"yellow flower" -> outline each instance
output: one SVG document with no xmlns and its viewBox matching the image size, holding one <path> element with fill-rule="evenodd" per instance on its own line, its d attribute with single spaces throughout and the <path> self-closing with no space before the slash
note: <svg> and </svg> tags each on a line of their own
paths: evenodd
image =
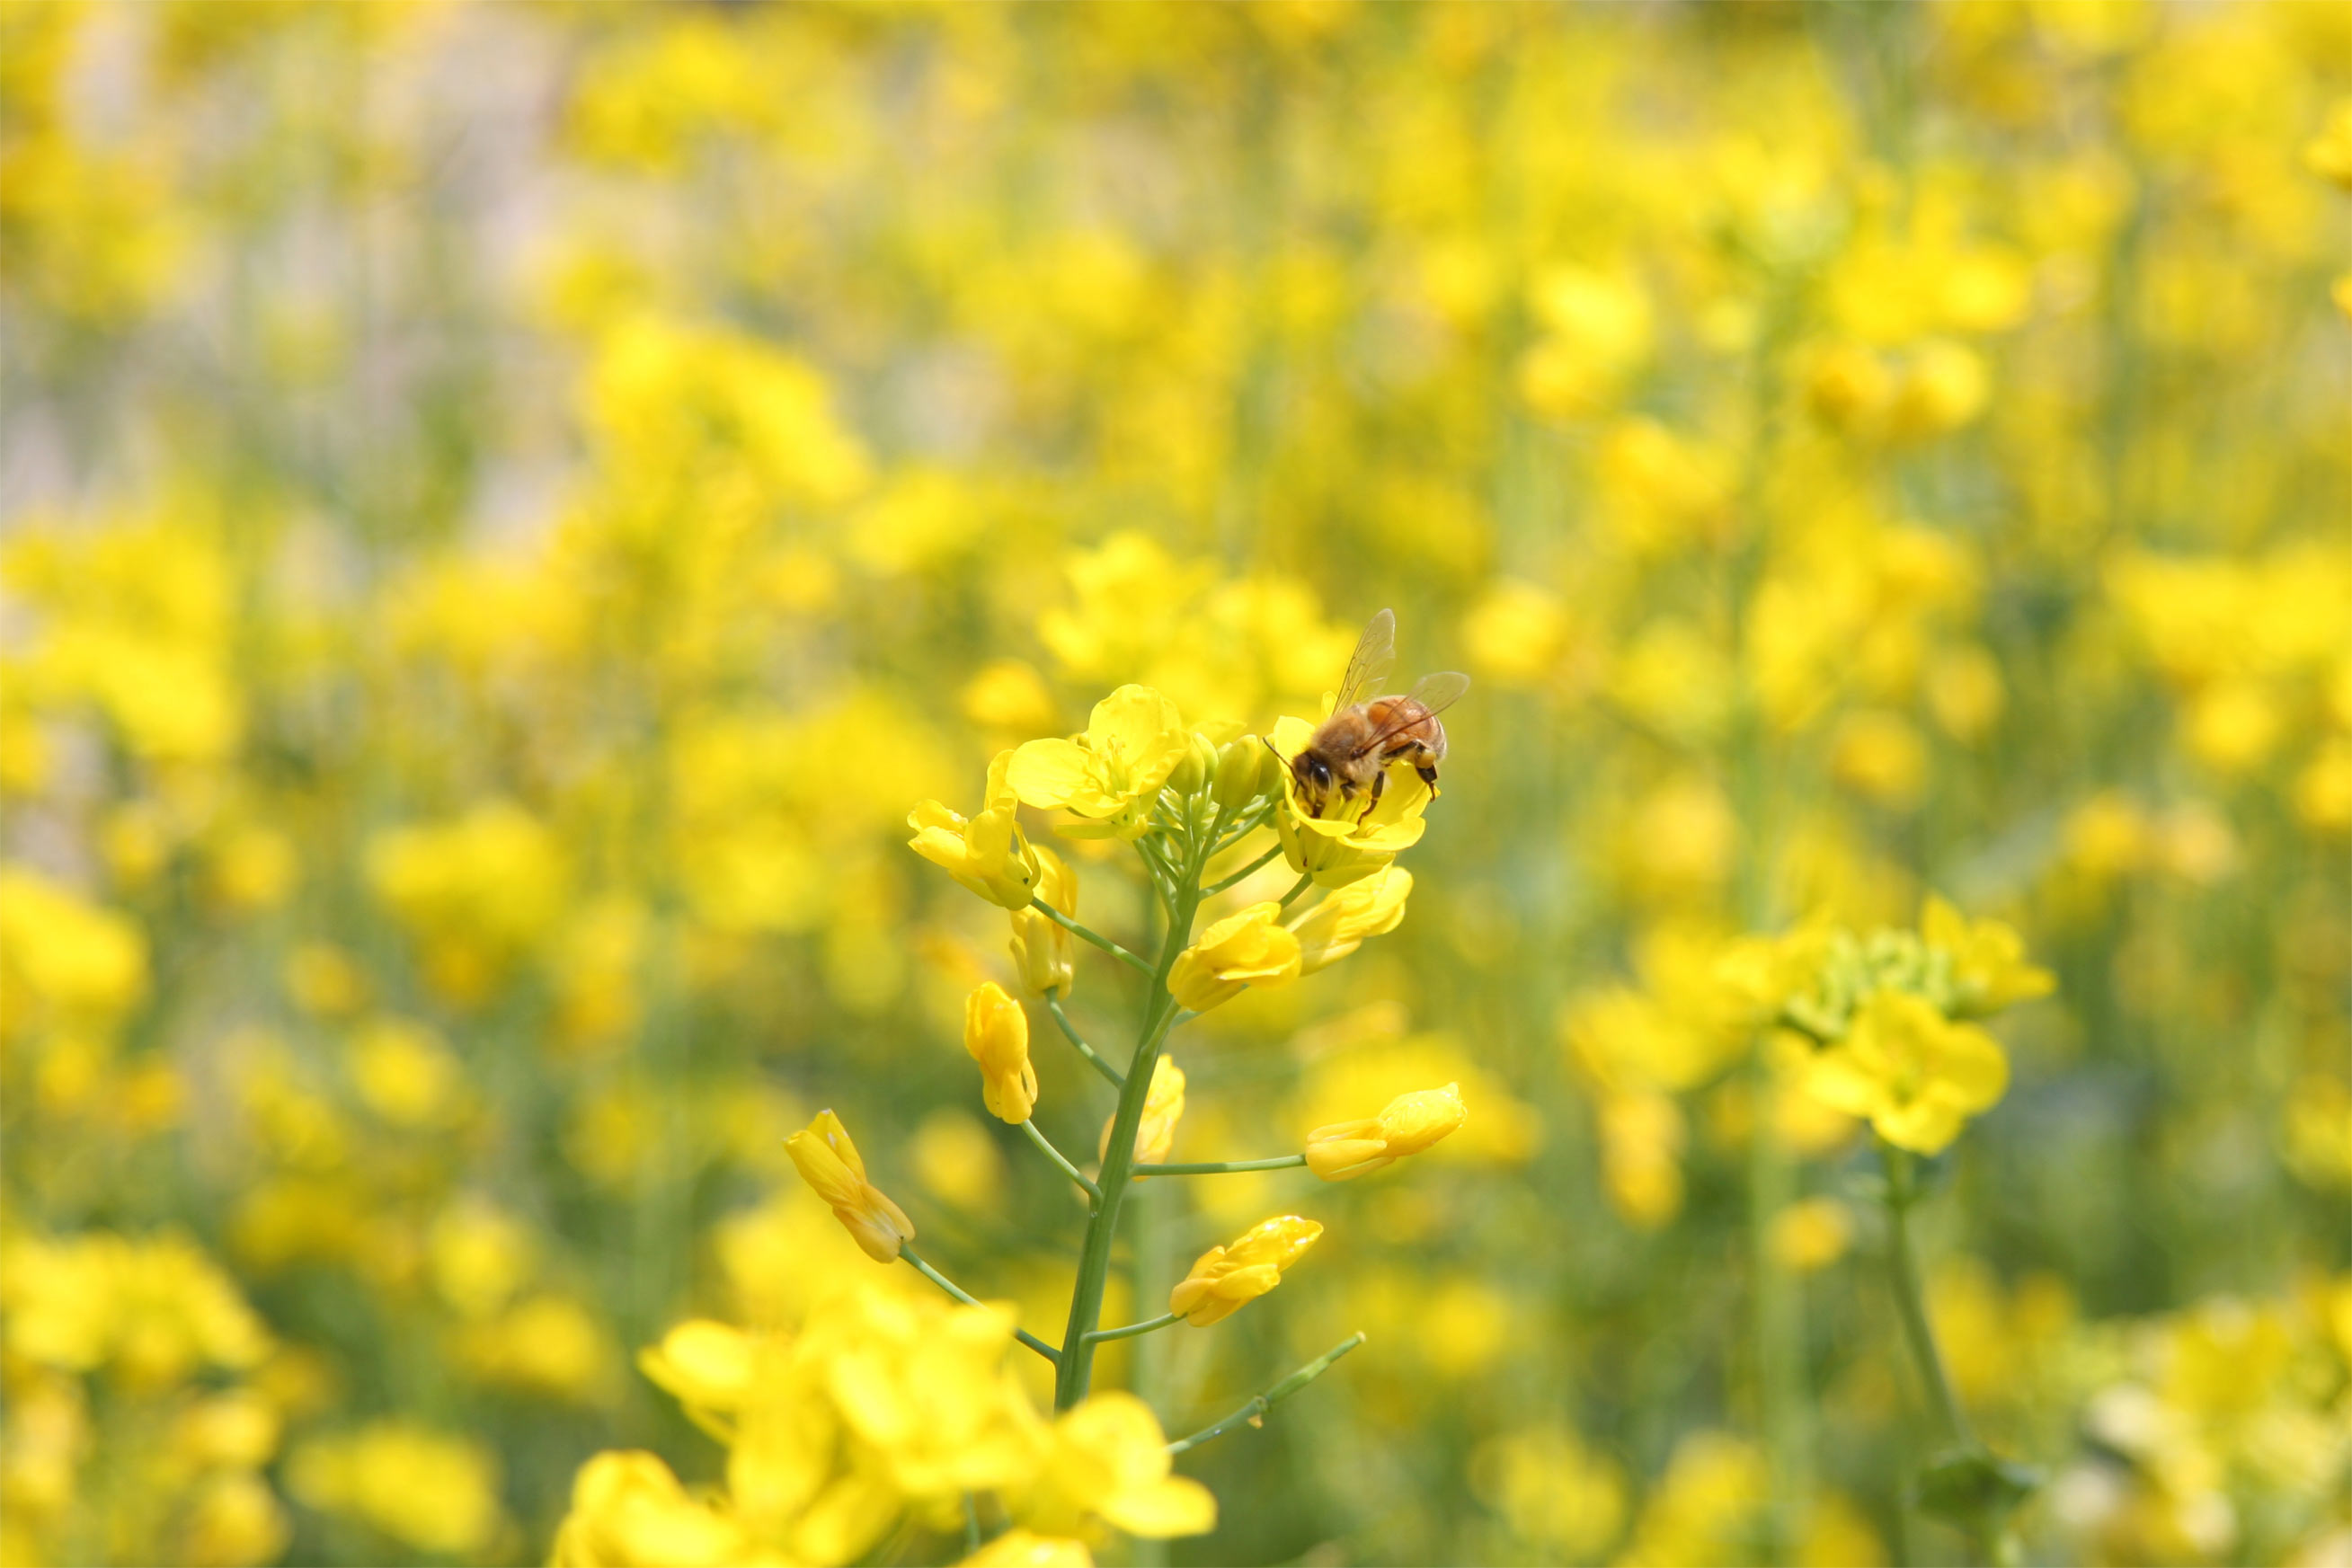
<svg viewBox="0 0 2352 1568">
<path fill-rule="evenodd" d="M 1229 1245 L 1213 1248 L 1196 1260 L 1187 1277 L 1171 1291 L 1169 1310 L 1185 1317 L 1193 1326 L 1205 1327 L 1223 1320 L 1248 1301 L 1271 1291 L 1279 1282 L 1282 1272 L 1316 1243 L 1324 1227 L 1296 1216 L 1282 1216 L 1261 1222 Z"/>
<path fill-rule="evenodd" d="M 1196 1012 L 1205 1011 L 1233 998 L 1247 985 L 1273 986 L 1287 982 L 1301 973 L 1302 949 L 1298 937 L 1280 925 L 1281 906 L 1271 901 L 1255 904 L 1206 928 L 1197 942 L 1179 956 L 1170 974 L 1167 987 L 1181 1005 Z"/>
<path fill-rule="evenodd" d="M 1084 1542 L 1067 1538 L 1039 1535 L 1022 1529 L 1013 1529 L 1002 1534 L 960 1562 L 957 1568 L 1094 1568 L 1094 1558 Z"/>
<path fill-rule="evenodd" d="M 1413 880 L 1409 873 L 1391 865 L 1326 894 L 1313 908 L 1292 921 L 1287 928 L 1297 937 L 1301 951 L 1300 974 L 1314 974 L 1354 952 L 1367 937 L 1390 933 L 1401 923 Z"/>
<path fill-rule="evenodd" d="M 982 810 L 969 820 L 932 799 L 922 801 L 907 817 L 915 833 L 908 845 L 977 894 L 1013 911 L 1026 909 L 1042 873 L 1038 853 L 1028 843 L 1017 822 L 1018 798 L 1006 780 L 1014 752 L 1003 751 L 991 762 Z"/>
<path fill-rule="evenodd" d="M 1062 830 L 1073 837 L 1140 836 L 1160 788 L 1192 747 L 1192 738 L 1171 700 L 1148 686 L 1122 685 L 1094 707 L 1087 732 L 1075 739 L 1052 738 L 1029 741 L 1013 752 L 1006 778 L 1021 801 L 1034 807 L 1065 809 L 1087 821 Z"/>
<path fill-rule="evenodd" d="M 1397 854 L 1417 843 L 1425 828 L 1423 814 L 1433 794 L 1411 768 L 1391 768 L 1379 802 L 1365 797 L 1326 818 L 1311 816 L 1298 795 L 1297 778 L 1288 765 L 1311 737 L 1315 727 L 1294 716 L 1277 720 L 1268 739 L 1283 764 L 1278 770 L 1286 809 L 1276 814 L 1276 828 L 1288 862 L 1296 871 L 1311 874 L 1318 885 L 1335 889 L 1367 877 L 1389 865 Z"/>
<path fill-rule="evenodd" d="M 1993 920 L 1970 921 L 1946 900 L 1930 895 L 1920 924 L 1926 945 L 1951 955 L 1955 996 L 1951 1010 L 1957 1016 L 1980 1016 L 1996 1012 L 2014 1003 L 2048 994 L 2055 986 L 2052 972 L 2024 962 L 2022 940 L 2011 927 Z"/>
<path fill-rule="evenodd" d="M 983 1102 L 991 1113 L 1015 1126 L 1028 1120 L 1038 1095 L 1038 1082 L 1028 1054 L 1028 1026 L 1023 1007 L 993 982 L 986 982 L 971 993 L 965 1009 L 964 1047 L 983 1072 Z"/>
<path fill-rule="evenodd" d="M 286 1468 L 289 1488 L 296 1497 L 314 1508 L 362 1521 L 395 1540 L 434 1554 L 471 1557 L 485 1551 L 500 1529 L 499 1464 L 490 1448 L 475 1439 L 444 1434 L 401 1420 L 376 1422 L 353 1432 L 314 1438 L 295 1452 Z"/>
<path fill-rule="evenodd" d="M 558 1530 L 551 1554 L 553 1568 L 715 1568 L 758 1561 L 740 1525 L 689 1496 L 661 1459 L 648 1452 L 607 1452 L 591 1458 L 575 1478 L 571 1510 Z"/>
<path fill-rule="evenodd" d="M 1164 1433 L 1149 1406 L 1130 1394 L 1115 1392 L 1095 1395 L 1064 1415 L 1054 1426 L 1039 1494 L 1028 1512 L 1039 1529 L 1074 1528 L 1084 1516 L 1093 1515 L 1132 1535 L 1154 1539 L 1205 1533 L 1215 1526 L 1215 1498 L 1199 1482 L 1174 1475 Z"/>
<path fill-rule="evenodd" d="M 886 1263 L 897 1260 L 901 1242 L 917 1234 L 911 1221 L 895 1203 L 867 1181 L 862 1159 L 839 1118 L 829 1109 L 821 1111 L 806 1129 L 785 1139 L 786 1150 L 804 1181 L 828 1204 L 859 1246 L 872 1259 Z"/>
<path fill-rule="evenodd" d="M 1013 910 L 1011 952 L 1023 986 L 1039 996 L 1057 991 L 1067 997 L 1075 979 L 1075 937 L 1069 930 L 1032 906 Z M 1040 870 L 1034 894 L 1066 917 L 1076 919 L 1077 900 L 1077 873 L 1048 849 L 1038 848 L 1035 852 Z"/>
<path fill-rule="evenodd" d="M 1305 1152 L 1308 1166 L 1325 1180 L 1345 1180 L 1385 1167 L 1402 1158 L 1422 1152 L 1455 1131 L 1467 1116 L 1456 1082 L 1442 1088 L 1406 1093 L 1394 1098 L 1376 1117 L 1318 1127 L 1308 1134 Z"/>
<path fill-rule="evenodd" d="M 674 1325 L 657 1345 L 644 1348 L 637 1356 L 637 1365 L 649 1381 L 678 1399 L 690 1413 L 731 1411 L 741 1407 L 753 1393 L 759 1364 L 759 1341 L 741 1330 L 715 1321 L 697 1319 Z"/>
<path fill-rule="evenodd" d="M 1906 991 L 1879 990 L 1860 1006 L 1843 1040 L 1811 1057 L 1804 1086 L 1813 1096 L 1847 1113 L 1867 1118 L 1881 1136 L 1901 1147 L 1929 1155 L 1951 1144 L 1969 1116 L 1992 1106 L 2005 1092 L 2008 1071 L 2005 1055 L 1991 1035 L 1973 1025 L 1949 1021 L 1928 1002 Z"/>
<path fill-rule="evenodd" d="M 1137 1134 L 1135 1158 L 1139 1165 L 1163 1162 L 1171 1150 L 1176 1128 L 1185 1110 L 1186 1076 L 1169 1055 L 1161 1055 L 1156 1064 Z M 1098 1143 L 1098 1158 L 1106 1158 L 1116 1117 L 1107 1121 Z"/>
</svg>

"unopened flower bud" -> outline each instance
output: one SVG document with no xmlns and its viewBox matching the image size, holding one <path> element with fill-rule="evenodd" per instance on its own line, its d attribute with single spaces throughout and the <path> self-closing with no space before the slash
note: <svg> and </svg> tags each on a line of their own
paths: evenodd
<svg viewBox="0 0 2352 1568">
<path fill-rule="evenodd" d="M 1229 1245 L 1213 1248 L 1198 1259 L 1186 1278 L 1171 1291 L 1170 1312 L 1184 1316 L 1192 1326 L 1204 1327 L 1223 1320 L 1246 1302 L 1272 1291 L 1279 1282 L 1283 1271 L 1305 1253 L 1322 1234 L 1322 1225 L 1296 1216 L 1283 1216 L 1263 1221 Z"/>
<path fill-rule="evenodd" d="M 1422 1152 L 1455 1131 L 1467 1116 L 1457 1085 L 1451 1082 L 1440 1089 L 1406 1093 L 1392 1100 L 1377 1117 L 1318 1127 L 1308 1134 L 1305 1153 L 1309 1167 L 1325 1180 L 1345 1180 L 1380 1169 L 1402 1158 Z"/>
</svg>

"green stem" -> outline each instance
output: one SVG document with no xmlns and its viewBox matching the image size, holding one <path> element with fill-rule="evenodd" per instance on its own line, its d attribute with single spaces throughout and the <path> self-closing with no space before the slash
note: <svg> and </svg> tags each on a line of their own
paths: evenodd
<svg viewBox="0 0 2352 1568">
<path fill-rule="evenodd" d="M 1913 1155 L 1882 1143 L 1881 1151 L 1886 1176 L 1885 1206 L 1889 1228 L 1888 1260 L 1893 1287 L 1906 1337 L 1945 1439 L 1956 1446 L 1969 1446 L 1973 1441 L 1965 1416 L 1952 1390 L 1926 1307 L 1915 1244 L 1908 1220 L 1909 1212 L 1917 1197 Z"/>
<path fill-rule="evenodd" d="M 1202 849 L 1187 856 L 1134 1052 L 1127 1070 L 1097 1183 L 1102 1197 L 1096 1205 L 1084 1239 L 1065 1338 L 1067 1353 L 1058 1362 L 1055 1395 L 1056 1410 L 1068 1409 L 1085 1397 L 1089 1390 L 1093 1345 L 1087 1338 L 1098 1325 L 1118 1217 L 1135 1161 L 1135 1145 L 1160 1048 L 1180 1008 L 1166 981 L 1189 940 L 1201 897 L 1198 874 L 1213 833 L 1204 835 Z"/>
<path fill-rule="evenodd" d="M 1066 1039 L 1082 1056 L 1116 1088 L 1123 1088 L 1125 1081 L 1123 1075 L 1104 1059 L 1085 1040 L 1067 1018 L 1057 989 L 1046 991 L 1045 998 L 1047 1009 Z"/>
<path fill-rule="evenodd" d="M 1034 1120 L 1024 1120 L 1021 1124 L 1022 1129 L 1037 1147 L 1095 1201 L 1100 1201 L 1100 1191 L 1094 1182 L 1085 1176 L 1057 1150 L 1034 1124 Z"/>
<path fill-rule="evenodd" d="M 899 1256 L 956 1301 L 975 1307 L 985 1305 L 949 1280 L 902 1242 Z M 1064 1359 L 1051 1346 L 1025 1331 L 1015 1328 L 1015 1338 L 1059 1368 Z"/>
<path fill-rule="evenodd" d="M 1169 1443 L 1167 1452 L 1175 1457 L 1218 1437 L 1243 1423 L 1255 1423 L 1276 1405 L 1310 1384 L 1332 1364 L 1365 1342 L 1365 1335 L 1359 1332 L 1216 1422 L 1187 1437 Z"/>
<path fill-rule="evenodd" d="M 1312 873 L 1304 873 L 1279 902 L 1279 907 L 1286 909 L 1302 894 L 1312 884 Z"/>
<path fill-rule="evenodd" d="M 1307 1162 L 1305 1154 L 1301 1154 L 1249 1161 L 1161 1164 L 1138 1164 L 1133 1168 L 1136 1176 L 1223 1174 L 1262 1171 L 1307 1166 Z"/>
<path fill-rule="evenodd" d="M 1156 1318 L 1114 1329 L 1093 1331 L 1086 1336 L 1088 1343 L 1099 1343 L 1140 1335 L 1171 1326 L 1182 1320 L 1181 1314 L 1171 1312 Z"/>
<path fill-rule="evenodd" d="M 1282 848 L 1278 842 L 1263 855 L 1242 869 L 1211 885 L 1204 890 L 1205 894 L 1212 895 L 1224 892 L 1244 880 L 1282 854 Z"/>
<path fill-rule="evenodd" d="M 1043 900 L 1033 896 L 1031 906 L 1076 936 L 1122 961 L 1145 973 L 1152 972 L 1152 967 L 1139 956 L 1070 918 Z"/>
<path fill-rule="evenodd" d="M 1212 852 L 1212 857 L 1223 852 L 1238 844 L 1251 833 L 1266 825 L 1270 819 L 1270 813 L 1265 811 L 1254 811 L 1235 825 L 1234 829 L 1218 841 Z"/>
<path fill-rule="evenodd" d="M 975 1495 L 968 1491 L 963 1494 L 962 1501 L 964 1517 L 965 1552 L 968 1556 L 977 1552 L 982 1544 L 982 1531 Z"/>
</svg>

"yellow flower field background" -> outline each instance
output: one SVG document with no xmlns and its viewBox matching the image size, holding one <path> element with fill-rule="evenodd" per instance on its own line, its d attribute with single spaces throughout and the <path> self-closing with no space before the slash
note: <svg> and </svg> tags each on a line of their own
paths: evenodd
<svg viewBox="0 0 2352 1568">
<path fill-rule="evenodd" d="M 0 3 L 0 1560 L 9 1563 L 2352 1563 L 2352 11 L 2336 3 L 647 5 Z M 1402 766 L 1362 820 L 1331 818 L 1283 779 L 1375 611 L 1396 612 L 1397 678 L 1465 671 L 1435 798 Z M 1115 1240 L 1084 1245 L 1135 1018 L 1167 1044 L 1127 1104 L 1141 1165 L 1269 1165 L 1133 1182 Z M 1047 1365 L 1090 1269 L 1103 1325 L 1169 1323 Z"/>
</svg>

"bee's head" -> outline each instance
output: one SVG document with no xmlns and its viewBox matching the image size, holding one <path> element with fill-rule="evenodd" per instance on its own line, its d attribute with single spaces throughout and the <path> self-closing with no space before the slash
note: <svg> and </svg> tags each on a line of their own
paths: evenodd
<svg viewBox="0 0 2352 1568">
<path fill-rule="evenodd" d="M 1291 759 L 1290 766 L 1301 797 L 1313 815 L 1320 816 L 1333 786 L 1335 774 L 1328 762 L 1312 747 L 1302 751 Z"/>
</svg>

